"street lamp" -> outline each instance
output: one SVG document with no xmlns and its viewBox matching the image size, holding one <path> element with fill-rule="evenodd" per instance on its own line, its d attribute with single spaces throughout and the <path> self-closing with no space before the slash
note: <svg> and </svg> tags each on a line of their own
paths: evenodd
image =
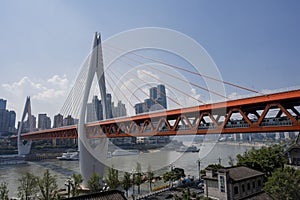
<svg viewBox="0 0 300 200">
<path fill-rule="evenodd" d="M 198 166 L 198 170 L 199 180 L 200 182 L 201 176 L 200 163 L 200 159 L 197 160 Z"/>
</svg>

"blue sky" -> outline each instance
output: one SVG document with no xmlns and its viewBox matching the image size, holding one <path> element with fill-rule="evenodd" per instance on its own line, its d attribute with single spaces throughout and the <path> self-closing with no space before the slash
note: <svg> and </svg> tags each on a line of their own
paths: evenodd
<svg viewBox="0 0 300 200">
<path fill-rule="evenodd" d="M 183 33 L 194 39 L 205 48 L 217 65 L 224 80 L 261 91 L 265 89 L 271 90 L 295 86 L 300 86 L 299 76 L 300 72 L 299 62 L 300 56 L 300 2 L 295 0 L 283 1 L 264 0 L 226 1 L 203 0 L 195 1 L 179 1 L 161 0 L 143 1 L 138 0 L 114 1 L 87 1 L 83 0 L 73 1 L 49 0 L 44 1 L 34 0 L 20 1 L 2 0 L 0 10 L 0 65 L 1 69 L 0 78 L 0 97 L 8 100 L 8 109 L 14 109 L 17 113 L 17 120 L 19 120 L 26 96 L 30 95 L 32 99 L 32 108 L 35 115 L 45 112 L 51 115 L 56 114 L 57 107 L 61 106 L 67 92 L 75 79 L 80 67 L 90 50 L 93 34 L 97 31 L 101 32 L 103 40 L 107 38 L 126 30 L 144 27 L 159 27 L 172 29 Z"/>
</svg>

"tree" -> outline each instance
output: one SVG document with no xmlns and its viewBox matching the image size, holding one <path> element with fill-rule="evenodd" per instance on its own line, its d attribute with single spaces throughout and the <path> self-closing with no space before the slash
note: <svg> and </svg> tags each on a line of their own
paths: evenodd
<svg viewBox="0 0 300 200">
<path fill-rule="evenodd" d="M 176 174 L 175 175 L 174 171 L 170 171 L 168 172 L 167 172 L 163 174 L 163 178 L 164 182 L 169 182 L 169 187 L 171 187 L 171 182 L 173 182 L 177 180 L 178 180 Z"/>
<path fill-rule="evenodd" d="M 116 189 L 120 184 L 120 182 L 118 176 L 118 170 L 113 168 L 113 165 L 112 167 L 108 169 L 108 175 L 105 180 L 105 181 L 110 188 L 112 189 Z"/>
<path fill-rule="evenodd" d="M 169 180 L 170 184 L 171 187 L 171 183 L 172 183 L 177 180 L 181 178 L 185 177 L 184 169 L 180 168 L 175 168 L 173 169 L 172 167 L 172 170 L 163 174 L 163 178 L 164 182 L 168 182 Z"/>
<path fill-rule="evenodd" d="M 142 183 L 142 172 L 141 165 L 138 161 L 137 163 L 135 177 L 134 182 L 138 187 L 138 194 L 140 194 L 140 186 Z"/>
<path fill-rule="evenodd" d="M 267 182 L 265 183 L 264 190 L 269 194 L 275 199 L 284 199 L 289 200 L 296 199 L 300 199 L 300 192 L 299 194 L 300 188 L 300 171 L 293 169 L 295 168 L 288 167 L 284 167 L 286 168 L 279 168 L 273 172 L 272 176 L 269 177 Z"/>
<path fill-rule="evenodd" d="M 124 177 L 121 183 L 123 188 L 126 192 L 126 196 L 128 197 L 128 191 L 132 184 L 131 185 L 130 173 L 126 172 L 124 173 Z"/>
<path fill-rule="evenodd" d="M 259 171 L 264 172 L 267 177 L 271 175 L 274 170 L 278 168 L 283 168 L 283 167 L 286 162 L 286 158 L 284 154 L 283 149 L 280 145 L 272 145 L 274 146 L 267 147 L 263 147 L 260 149 L 256 149 L 252 148 L 251 150 L 247 151 L 242 155 L 238 154 L 237 157 L 237 165 L 240 166 L 245 166 Z"/>
<path fill-rule="evenodd" d="M 49 170 L 47 169 L 44 174 L 42 179 L 37 177 L 38 183 L 39 188 L 42 195 L 42 199 L 45 200 L 52 200 L 57 198 L 57 188 L 58 190 L 57 182 L 56 178 L 50 174 Z"/>
<path fill-rule="evenodd" d="M 31 196 L 37 193 L 38 191 L 38 181 L 36 177 L 32 174 L 28 172 L 26 174 L 21 177 L 18 181 L 19 181 L 18 192 L 18 197 L 19 197 L 23 200 L 29 200 Z"/>
<path fill-rule="evenodd" d="M 96 173 L 93 173 L 88 181 L 88 188 L 90 189 L 90 193 L 92 193 L 99 192 L 101 189 L 102 188 L 100 183 L 101 179 L 100 175 Z"/>
<path fill-rule="evenodd" d="M 0 185 L 0 199 L 2 200 L 6 200 L 10 199 L 8 198 L 8 194 L 9 190 L 7 188 L 7 183 L 6 182 L 2 182 Z"/>
<path fill-rule="evenodd" d="M 83 181 L 82 175 L 80 174 L 74 174 L 72 175 L 73 183 L 73 184 L 71 192 L 73 197 L 78 195 L 79 193 L 80 188 L 81 190 L 81 185 L 80 185 Z"/>
<path fill-rule="evenodd" d="M 147 174 L 147 178 L 149 182 L 149 187 L 151 193 L 152 191 L 152 181 L 154 177 L 154 174 L 151 169 L 151 168 L 150 164 L 148 167 Z"/>
</svg>

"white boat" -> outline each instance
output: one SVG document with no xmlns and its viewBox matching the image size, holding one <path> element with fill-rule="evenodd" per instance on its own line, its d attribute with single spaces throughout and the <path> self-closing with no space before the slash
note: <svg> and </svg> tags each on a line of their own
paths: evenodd
<svg viewBox="0 0 300 200">
<path fill-rule="evenodd" d="M 58 157 L 57 158 L 57 159 L 62 160 L 79 160 L 79 152 L 77 151 L 72 150 L 68 150 L 68 151 L 62 154 L 62 156 Z"/>
<path fill-rule="evenodd" d="M 192 145 L 193 146 L 185 147 L 181 147 L 177 150 L 175 151 L 180 152 L 199 152 L 200 148 L 199 150 L 196 146 Z"/>
<path fill-rule="evenodd" d="M 113 151 L 111 155 L 114 156 L 120 156 L 135 155 L 139 155 L 140 151 L 139 153 L 139 150 L 128 150 L 118 149 L 114 151 L 114 153 Z"/>
</svg>

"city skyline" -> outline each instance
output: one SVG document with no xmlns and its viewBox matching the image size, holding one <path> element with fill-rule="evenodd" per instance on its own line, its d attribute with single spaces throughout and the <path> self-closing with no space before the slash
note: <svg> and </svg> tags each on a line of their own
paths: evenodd
<svg viewBox="0 0 300 200">
<path fill-rule="evenodd" d="M 7 108 L 17 112 L 16 122 L 20 120 L 20 116 L 24 106 L 26 96 L 32 96 L 32 113 L 49 113 L 51 119 L 57 114 L 71 87 L 83 61 L 90 51 L 90 44 L 92 36 L 95 31 L 101 31 L 103 40 L 128 29 L 146 27 L 160 27 L 172 29 L 186 34 L 205 47 L 205 48 L 217 65 L 225 81 L 230 81 L 259 91 L 277 89 L 296 86 L 300 85 L 297 75 L 299 71 L 299 25 L 300 15 L 298 11 L 300 6 L 298 1 L 285 2 L 259 1 L 228 2 L 194 1 L 187 3 L 180 2 L 175 5 L 170 1 L 137 2 L 133 3 L 123 2 L 102 2 L 92 1 L 88 2 L 80 1 L 70 3 L 57 1 L 34 2 L 36 1 L 17 2 L 3 1 L 0 24 L 4 31 L 0 32 L 1 44 L 0 51 L 1 81 L 0 88 L 1 98 L 8 100 Z M 235 93 L 229 89 L 228 95 Z"/>
</svg>

